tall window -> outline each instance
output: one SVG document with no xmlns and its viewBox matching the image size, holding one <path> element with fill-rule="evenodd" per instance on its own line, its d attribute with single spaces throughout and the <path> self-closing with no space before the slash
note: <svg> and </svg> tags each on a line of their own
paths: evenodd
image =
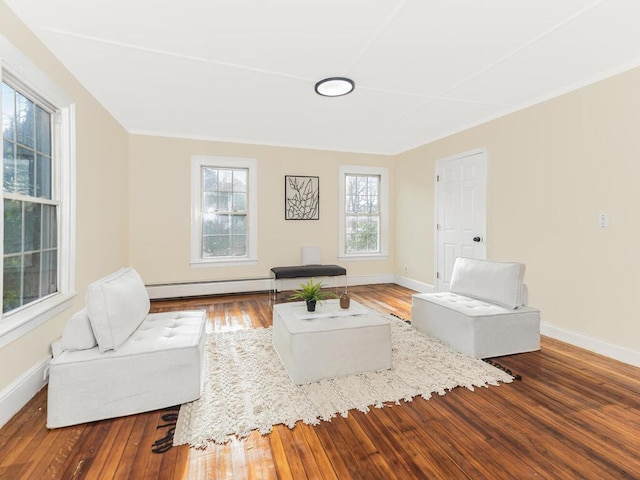
<svg viewBox="0 0 640 480">
<path fill-rule="evenodd" d="M 346 218 L 346 253 L 379 253 L 380 243 L 380 204 L 379 200 L 380 194 L 380 175 L 364 175 L 346 174 L 345 210 Z"/>
<path fill-rule="evenodd" d="M 2 293 L 2 317 L 0 321 L 0 348 L 73 306 L 75 263 L 75 109 L 72 99 L 4 37 L 0 35 L 0 109 L 2 113 L 2 200 L 0 210 L 3 220 L 0 224 L 0 247 L 3 251 L 0 266 L 0 289 Z"/>
<path fill-rule="evenodd" d="M 256 257 L 256 221 L 257 171 L 255 160 L 194 156 L 192 162 L 192 263 L 199 264 L 229 262 L 254 261 Z"/>
<path fill-rule="evenodd" d="M 386 168 L 376 167 L 350 166 L 341 166 L 339 184 L 340 199 L 339 222 L 339 240 L 340 256 L 344 258 L 386 258 L 387 254 L 388 208 L 388 172 Z"/>
<path fill-rule="evenodd" d="M 247 219 L 248 215 L 247 192 L 248 169 L 234 169 L 203 166 L 201 170 L 203 198 L 202 227 L 203 231 L 202 248 L 202 258 L 232 257 L 245 257 L 248 251 L 247 238 Z"/>
<path fill-rule="evenodd" d="M 58 291 L 58 253 L 57 230 L 59 202 L 53 196 L 54 191 L 52 169 L 52 110 L 36 98 L 23 92 L 9 83 L 2 82 L 2 91 L 4 241 L 3 246 L 3 313 L 11 311 Z"/>
</svg>

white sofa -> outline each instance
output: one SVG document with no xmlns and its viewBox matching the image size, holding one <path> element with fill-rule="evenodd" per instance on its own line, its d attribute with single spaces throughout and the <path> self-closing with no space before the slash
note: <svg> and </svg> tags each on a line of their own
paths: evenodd
<svg viewBox="0 0 640 480">
<path fill-rule="evenodd" d="M 205 311 L 189 311 L 149 314 L 150 302 L 145 286 L 136 271 L 131 268 L 124 268 L 91 284 L 87 289 L 86 308 L 76 313 L 69 321 L 60 340 L 52 344 L 53 359 L 50 363 L 48 398 L 47 427 L 54 428 L 155 410 L 195 400 L 200 396 L 204 379 Z"/>
<path fill-rule="evenodd" d="M 441 340 L 455 349 L 471 357 L 478 358 L 487 358 L 539 350 L 540 346 L 540 314 L 539 310 L 526 306 L 528 300 L 526 287 L 523 283 L 525 268 L 524 264 L 513 262 L 497 262 L 458 257 L 455 262 L 448 292 L 412 295 L 412 324 L 416 329 Z"/>
</svg>

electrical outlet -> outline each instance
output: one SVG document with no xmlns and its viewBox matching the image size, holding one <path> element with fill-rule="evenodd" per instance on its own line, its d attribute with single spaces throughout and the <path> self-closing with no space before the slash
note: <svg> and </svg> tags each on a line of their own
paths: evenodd
<svg viewBox="0 0 640 480">
<path fill-rule="evenodd" d="M 407 273 L 408 271 L 408 266 L 404 266 L 404 273 Z"/>
</svg>

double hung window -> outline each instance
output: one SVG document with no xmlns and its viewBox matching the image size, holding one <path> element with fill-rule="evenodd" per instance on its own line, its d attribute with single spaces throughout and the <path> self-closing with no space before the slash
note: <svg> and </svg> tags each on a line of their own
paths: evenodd
<svg viewBox="0 0 640 480">
<path fill-rule="evenodd" d="M 346 234 L 346 254 L 379 253 L 380 249 L 380 185 L 380 175 L 368 175 L 346 174 L 345 210 Z"/>
<path fill-rule="evenodd" d="M 387 169 L 376 167 L 348 166 L 341 166 L 339 188 L 340 193 L 339 234 L 339 245 L 341 257 L 350 258 L 360 258 L 383 257 L 387 255 L 388 205 L 388 186 Z"/>
<path fill-rule="evenodd" d="M 2 82 L 3 143 L 3 196 L 4 218 L 3 267 L 3 313 L 22 307 L 58 291 L 58 252 L 57 233 L 59 201 L 53 196 L 52 153 L 52 118 L 53 110 L 42 102 L 24 93 L 9 83 Z"/>
<path fill-rule="evenodd" d="M 2 124 L 2 202 L 0 208 L 3 218 L 0 234 L 2 253 L 0 284 L 2 292 L 2 318 L 0 322 L 0 347 L 15 339 L 63 311 L 72 305 L 75 269 L 73 240 L 75 236 L 75 151 L 74 106 L 70 98 L 8 41 L 0 36 L 0 73 Z"/>
<path fill-rule="evenodd" d="M 192 264 L 201 264 L 227 262 L 255 261 L 256 253 L 257 179 L 257 171 L 255 159 L 239 159 L 199 156 L 194 156 L 192 160 Z"/>
</svg>

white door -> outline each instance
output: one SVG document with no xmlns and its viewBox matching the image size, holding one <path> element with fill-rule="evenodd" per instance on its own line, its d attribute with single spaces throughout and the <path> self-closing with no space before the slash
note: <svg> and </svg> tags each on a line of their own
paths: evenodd
<svg viewBox="0 0 640 480">
<path fill-rule="evenodd" d="M 454 261 L 457 256 L 486 259 L 486 238 L 486 151 L 474 151 L 436 161 L 436 249 L 436 287 L 437 291 L 448 291 Z"/>
</svg>

